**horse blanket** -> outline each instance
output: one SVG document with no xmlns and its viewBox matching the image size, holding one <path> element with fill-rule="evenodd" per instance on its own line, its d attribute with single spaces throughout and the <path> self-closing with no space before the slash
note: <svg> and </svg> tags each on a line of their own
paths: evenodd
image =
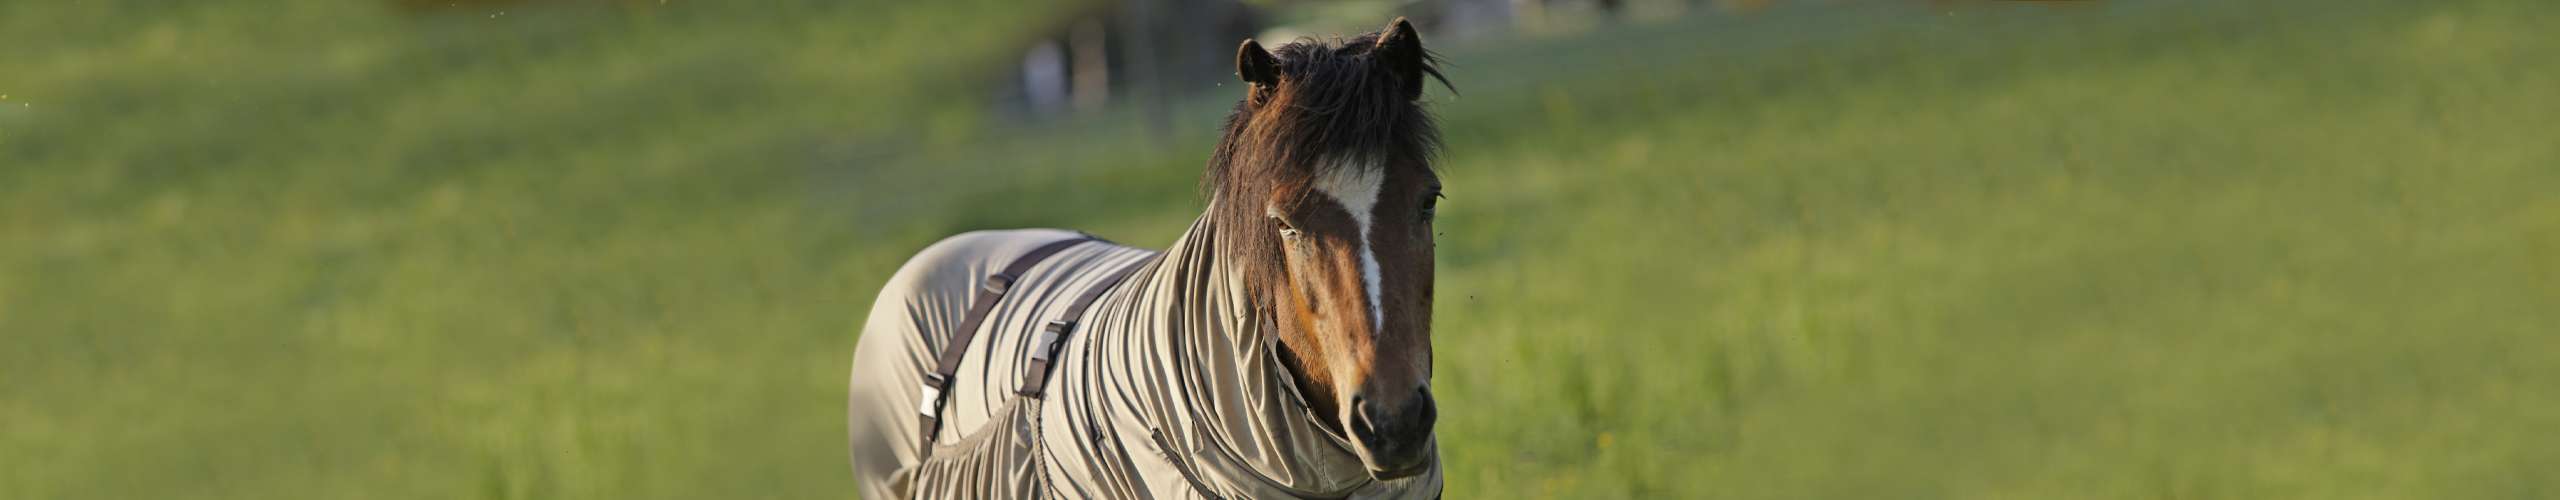
<svg viewBox="0 0 2560 500">
<path fill-rule="evenodd" d="M 924 437 L 918 424 L 923 385 L 987 277 L 1036 247 L 1082 234 L 1058 230 L 980 231 L 947 238 L 919 253 L 898 271 L 876 300 L 856 349 L 848 409 L 853 463 L 868 498 L 1432 498 L 1442 490 L 1438 463 L 1421 475 L 1385 481 L 1370 478 L 1345 441 L 1310 412 L 1278 358 L 1276 337 L 1247 314 L 1243 283 L 1234 270 L 1217 264 L 1204 221 L 1162 253 L 1093 241 L 1065 248 L 1030 268 L 995 305 L 960 360 L 936 434 Z M 1059 346 L 1045 384 L 1033 395 L 1017 395 L 1040 327 L 1058 317 L 1067 302 L 1124 268 L 1132 272 L 1097 299 Z"/>
</svg>

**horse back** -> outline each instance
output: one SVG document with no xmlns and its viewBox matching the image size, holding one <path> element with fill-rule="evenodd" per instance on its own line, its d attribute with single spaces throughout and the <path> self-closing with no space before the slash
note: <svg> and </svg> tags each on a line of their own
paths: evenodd
<svg viewBox="0 0 2560 500">
<path fill-rule="evenodd" d="M 1089 237 L 1072 231 L 1048 229 L 974 231 L 943 239 L 910 258 L 881 289 L 864 324 L 852 368 L 848 414 L 855 470 L 872 498 L 894 498 L 913 491 L 904 483 L 912 478 L 898 473 L 915 465 L 921 443 L 918 413 L 923 379 L 936 370 L 937 358 L 957 337 L 973 300 L 994 273 L 1040 246 L 1063 240 Z M 1010 421 L 1012 391 L 1024 371 L 1032 336 L 1084 284 L 1104 273 L 1086 271 L 1139 258 L 1150 252 L 1097 241 L 1073 246 L 1048 257 L 1016 279 L 969 342 L 944 406 L 942 430 L 932 441 L 948 448 L 963 445 L 993 422 Z M 961 458 L 944 451 L 934 452 L 935 462 Z"/>
</svg>

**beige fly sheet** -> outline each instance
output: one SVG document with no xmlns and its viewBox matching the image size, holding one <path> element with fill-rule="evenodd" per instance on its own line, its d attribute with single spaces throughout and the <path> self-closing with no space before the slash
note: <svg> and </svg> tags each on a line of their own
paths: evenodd
<svg viewBox="0 0 2560 500">
<path fill-rule="evenodd" d="M 960 352 L 938 412 L 928 384 L 957 331 L 992 275 L 1042 246 L 1088 236 L 1061 230 L 980 231 L 944 239 L 915 256 L 896 273 L 874 303 L 857 346 L 850 383 L 849 419 L 853 465 L 868 498 L 1435 498 L 1442 488 L 1438 463 L 1421 475 L 1386 481 L 1372 480 L 1345 440 L 1317 422 L 1276 357 L 1277 341 L 1249 316 L 1239 273 L 1217 264 L 1204 223 L 1196 223 L 1190 232 L 1162 253 L 1093 240 L 1056 248 L 1009 282 Z M 1070 302 L 1089 291 L 1099 291 L 1083 314 L 1065 317 Z M 1043 379 L 1033 359 L 1045 352 L 1044 340 L 1055 346 Z M 1046 340 L 1039 332 L 1060 319 L 1074 324 Z M 925 414 L 937 414 L 939 425 L 919 425 Z"/>
</svg>

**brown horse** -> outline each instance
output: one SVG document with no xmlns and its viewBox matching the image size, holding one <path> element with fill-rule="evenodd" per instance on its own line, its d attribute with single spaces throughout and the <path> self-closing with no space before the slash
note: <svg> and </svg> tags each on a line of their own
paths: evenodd
<svg viewBox="0 0 2560 500">
<path fill-rule="evenodd" d="M 1128 248 L 1057 230 L 980 231 L 945 239 L 910 260 L 881 292 L 857 347 L 850 405 L 855 467 L 872 498 L 982 496 L 1430 497 L 1440 490 L 1430 379 L 1434 250 L 1432 220 L 1441 187 L 1432 165 L 1440 144 L 1431 118 L 1419 103 L 1427 80 L 1442 77 L 1412 26 L 1400 18 L 1380 32 L 1334 41 L 1303 39 L 1270 52 L 1250 39 L 1238 47 L 1238 74 L 1249 86 L 1227 122 L 1204 179 L 1210 206 L 1187 232 L 1162 253 Z"/>
</svg>

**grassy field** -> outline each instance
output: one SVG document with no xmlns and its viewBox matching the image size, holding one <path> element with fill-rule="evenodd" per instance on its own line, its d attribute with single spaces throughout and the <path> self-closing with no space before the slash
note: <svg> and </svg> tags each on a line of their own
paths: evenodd
<svg viewBox="0 0 2560 500">
<path fill-rule="evenodd" d="M 2528 0 L 2211 2 L 2162 0 L 2047 6 L 1781 8 L 1763 15 L 1617 27 L 1604 34 L 1445 48 L 1461 96 L 1433 92 L 1449 133 L 1436 337 L 1449 498 L 2548 498 L 2560 489 L 2560 185 L 2560 6 Z M 1060 130 L 1007 127 L 967 87 L 1040 11 L 976 1 L 471 9 L 403 16 L 372 1 L 173 5 L 95 1 L 0 3 L 0 416 L 0 498 L 847 498 L 842 375 L 871 293 L 906 255 L 943 234 L 980 227 L 1069 225 L 1141 246 L 1165 243 L 1191 218 L 1216 103 L 1186 105 L 1179 136 L 1147 140 L 1114 117 Z"/>
</svg>

